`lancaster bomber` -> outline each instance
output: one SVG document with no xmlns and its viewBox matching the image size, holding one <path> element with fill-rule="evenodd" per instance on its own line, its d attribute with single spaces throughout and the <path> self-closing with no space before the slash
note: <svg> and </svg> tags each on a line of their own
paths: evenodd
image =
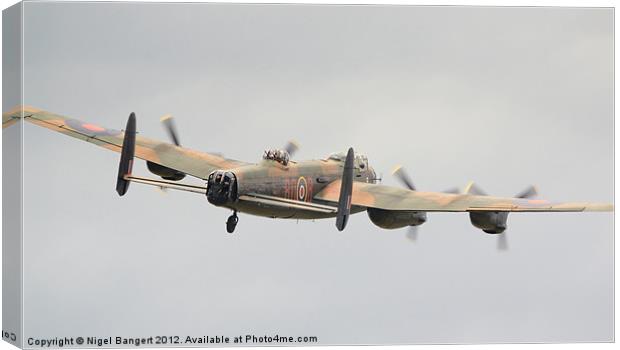
<svg viewBox="0 0 620 350">
<path fill-rule="evenodd" d="M 403 168 L 397 168 L 394 173 L 405 187 L 393 187 L 380 184 L 373 168 L 369 165 L 367 157 L 349 148 L 347 152 L 331 154 L 323 159 L 299 161 L 291 159 L 298 145 L 291 141 L 284 148 L 266 150 L 257 164 L 224 158 L 218 154 L 197 151 L 182 147 L 171 117 L 163 117 L 162 121 L 172 143 L 159 141 L 137 135 L 136 116 L 131 112 L 124 131 L 107 128 L 31 107 L 19 106 L 3 114 L 3 128 L 23 120 L 99 146 L 120 153 L 116 190 L 121 197 L 126 194 L 132 182 L 168 189 L 187 191 L 204 195 L 210 204 L 233 210 L 226 223 L 226 231 L 232 234 L 238 222 L 238 212 L 273 218 L 298 219 L 313 219 L 336 218 L 336 226 L 339 231 L 345 230 L 349 215 L 366 211 L 372 223 L 384 229 L 395 229 L 409 226 L 416 227 L 427 222 L 426 212 L 468 212 L 472 225 L 489 234 L 502 234 L 506 229 L 507 216 L 511 212 L 558 212 L 613 211 L 613 204 L 574 202 L 553 202 L 533 198 L 536 194 L 535 188 L 531 187 L 512 198 L 488 196 L 474 185 L 469 185 L 463 192 L 418 192 Z M 145 160 L 148 170 L 161 178 L 138 177 L 132 174 L 134 158 Z M 204 187 L 181 182 L 188 175 L 204 181 Z"/>
</svg>

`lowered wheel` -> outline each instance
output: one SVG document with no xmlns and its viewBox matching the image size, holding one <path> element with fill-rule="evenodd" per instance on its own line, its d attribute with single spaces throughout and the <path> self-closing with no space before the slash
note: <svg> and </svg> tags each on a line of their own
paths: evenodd
<svg viewBox="0 0 620 350">
<path fill-rule="evenodd" d="M 227 220 L 226 224 L 226 228 L 228 233 L 233 233 L 235 229 L 238 222 L 238 217 L 235 211 Z"/>
</svg>

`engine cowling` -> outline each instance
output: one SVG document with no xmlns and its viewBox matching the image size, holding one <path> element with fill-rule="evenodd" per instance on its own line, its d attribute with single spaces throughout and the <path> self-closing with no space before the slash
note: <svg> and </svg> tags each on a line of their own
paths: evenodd
<svg viewBox="0 0 620 350">
<path fill-rule="evenodd" d="M 150 172 L 161 177 L 166 180 L 175 181 L 180 181 L 187 175 L 174 169 L 169 168 L 159 164 L 147 161 L 147 167 Z"/>
<path fill-rule="evenodd" d="M 470 212 L 470 220 L 472 225 L 482 230 L 487 233 L 492 234 L 499 234 L 505 231 L 507 226 L 507 222 L 508 212 Z"/>
<path fill-rule="evenodd" d="M 423 224 L 426 220 L 426 212 L 406 211 L 400 211 L 388 210 L 373 208 L 368 208 L 367 211 L 369 217 L 373 224 L 384 229 L 395 229 L 407 226 L 415 226 Z"/>
</svg>

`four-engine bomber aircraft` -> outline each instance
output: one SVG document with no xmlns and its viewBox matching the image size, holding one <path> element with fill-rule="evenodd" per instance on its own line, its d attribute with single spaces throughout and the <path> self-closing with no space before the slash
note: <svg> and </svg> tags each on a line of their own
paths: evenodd
<svg viewBox="0 0 620 350">
<path fill-rule="evenodd" d="M 285 149 L 266 150 L 262 160 L 257 164 L 228 159 L 216 154 L 195 151 L 181 146 L 172 121 L 169 117 L 162 119 L 173 143 L 161 142 L 136 135 L 136 114 L 131 113 L 124 131 L 114 130 L 34 108 L 20 106 L 3 114 L 3 129 L 21 119 L 120 153 L 120 160 L 116 189 L 120 196 L 125 195 L 131 182 L 203 194 L 212 205 L 228 208 L 233 211 L 226 224 L 227 231 L 232 234 L 238 222 L 238 212 L 274 218 L 311 219 L 336 218 L 336 228 L 342 232 L 350 214 L 366 211 L 373 224 L 385 229 L 422 225 L 426 220 L 426 212 L 468 212 L 473 225 L 487 233 L 496 234 L 505 232 L 508 212 L 558 212 L 613 211 L 612 204 L 583 203 L 575 202 L 557 203 L 531 198 L 536 193 L 533 187 L 512 198 L 489 197 L 474 186 L 469 186 L 465 193 L 418 192 L 403 170 L 399 169 L 395 173 L 408 189 L 377 184 L 376 174 L 365 156 L 356 153 L 350 147 L 347 153 L 335 153 L 325 159 L 302 161 L 294 161 L 289 158 L 298 146 L 290 142 Z M 149 171 L 163 179 L 144 178 L 132 175 L 134 157 L 145 160 Z M 206 181 L 206 186 L 196 186 L 179 182 L 187 175 Z"/>
</svg>

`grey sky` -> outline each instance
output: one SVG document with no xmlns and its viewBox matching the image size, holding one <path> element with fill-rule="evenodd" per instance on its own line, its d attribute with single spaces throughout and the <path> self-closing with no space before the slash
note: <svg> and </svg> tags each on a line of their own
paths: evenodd
<svg viewBox="0 0 620 350">
<path fill-rule="evenodd" d="M 239 160 L 258 160 L 264 148 L 282 145 L 292 137 L 302 144 L 296 159 L 316 158 L 351 146 L 367 154 L 376 171 L 384 175 L 384 184 L 397 185 L 388 172 L 397 163 L 405 165 L 421 190 L 442 190 L 474 180 L 492 195 L 512 195 L 534 182 L 544 197 L 555 200 L 613 201 L 613 9 L 270 5 L 25 3 L 25 102 L 33 106 L 120 129 L 131 111 L 137 112 L 139 132 L 154 138 L 166 138 L 158 117 L 169 112 L 176 116 L 183 145 L 200 150 L 213 150 Z M 509 219 L 509 252 L 495 250 L 496 238 L 473 228 L 466 214 L 432 214 L 414 244 L 405 238 L 406 230 L 386 231 L 373 226 L 365 213 L 353 216 L 343 234 L 336 231 L 333 220 L 300 223 L 241 215 L 235 235 L 225 234 L 226 210 L 212 207 L 201 196 L 175 192 L 165 195 L 135 184 L 121 200 L 114 191 L 118 154 L 27 124 L 25 128 L 25 336 L 204 335 L 270 334 L 318 336 L 322 344 L 354 343 L 608 341 L 613 338 L 613 214 L 512 214 Z M 142 161 L 135 172 L 147 174 Z"/>
</svg>

